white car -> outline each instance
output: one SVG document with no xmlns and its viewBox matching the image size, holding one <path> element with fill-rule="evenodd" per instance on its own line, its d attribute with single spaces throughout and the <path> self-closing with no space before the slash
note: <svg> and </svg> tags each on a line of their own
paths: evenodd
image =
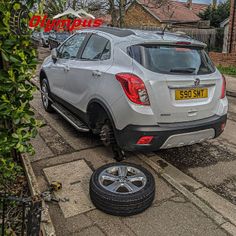
<svg viewBox="0 0 236 236">
<path fill-rule="evenodd" d="M 122 150 L 156 151 L 154 150 L 190 145 L 215 138 L 223 132 L 227 118 L 228 102 L 226 96 L 226 83 L 224 78 L 211 61 L 204 49 L 206 45 L 200 42 L 184 36 L 171 33 L 151 32 L 111 28 L 99 28 L 82 30 L 68 38 L 62 45 L 52 51 L 52 55 L 45 60 L 41 68 L 40 77 L 43 105 L 47 111 L 56 110 L 80 131 L 91 131 L 100 135 L 105 145 L 115 144 Z"/>
</svg>

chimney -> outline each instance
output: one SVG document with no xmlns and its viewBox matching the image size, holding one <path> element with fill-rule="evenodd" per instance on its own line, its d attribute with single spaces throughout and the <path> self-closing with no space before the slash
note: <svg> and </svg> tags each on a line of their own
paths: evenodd
<svg viewBox="0 0 236 236">
<path fill-rule="evenodd" d="M 187 4 L 186 4 L 189 9 L 192 10 L 192 0 L 187 0 Z"/>
</svg>

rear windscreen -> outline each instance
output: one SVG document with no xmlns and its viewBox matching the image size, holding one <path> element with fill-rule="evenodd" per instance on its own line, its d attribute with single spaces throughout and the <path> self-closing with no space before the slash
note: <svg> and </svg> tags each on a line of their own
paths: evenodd
<svg viewBox="0 0 236 236">
<path fill-rule="evenodd" d="M 152 45 L 135 45 L 128 48 L 128 54 L 132 57 L 146 68 L 154 72 L 169 74 L 207 74 L 212 73 L 216 70 L 214 66 L 207 54 L 203 49 L 199 48 L 195 48 L 179 46 Z"/>
</svg>

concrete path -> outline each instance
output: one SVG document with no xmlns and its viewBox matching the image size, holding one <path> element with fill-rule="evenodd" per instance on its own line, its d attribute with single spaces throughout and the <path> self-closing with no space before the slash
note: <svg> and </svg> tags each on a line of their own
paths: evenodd
<svg viewBox="0 0 236 236">
<path fill-rule="evenodd" d="M 236 77 L 228 76 L 229 75 L 224 75 L 226 79 L 227 87 L 227 95 L 236 97 Z"/>
<path fill-rule="evenodd" d="M 146 161 L 134 154 L 129 154 L 127 161 L 142 165 L 148 169 L 153 173 L 156 183 L 156 196 L 153 205 L 143 213 L 132 217 L 117 217 L 105 214 L 94 208 L 90 201 L 88 194 L 88 180 L 92 172 L 103 164 L 113 162 L 111 151 L 107 148 L 103 147 L 97 137 L 87 134 L 80 134 L 57 114 L 49 114 L 45 112 L 41 104 L 40 93 L 36 91 L 32 106 L 36 113 L 37 118 L 44 121 L 46 126 L 40 129 L 38 137 L 32 142 L 36 150 L 36 156 L 31 158 L 31 163 L 41 191 L 47 190 L 50 181 L 55 180 L 63 181 L 63 189 L 54 195 L 67 199 L 69 201 L 48 204 L 50 216 L 58 236 L 81 235 L 97 236 L 102 235 L 113 235 L 111 236 L 130 235 L 150 236 L 157 235 L 163 236 L 176 235 L 211 235 L 218 236 L 230 235 L 229 232 L 234 231 L 233 226 L 219 213 L 219 219 L 209 216 L 208 212 L 203 211 L 194 201 L 171 184 L 163 177 L 161 173 L 150 167 Z M 229 224 L 229 229 L 221 227 Z M 152 156 L 150 160 L 155 160 L 155 156 Z M 81 193 L 79 196 L 78 189 Z"/>
</svg>

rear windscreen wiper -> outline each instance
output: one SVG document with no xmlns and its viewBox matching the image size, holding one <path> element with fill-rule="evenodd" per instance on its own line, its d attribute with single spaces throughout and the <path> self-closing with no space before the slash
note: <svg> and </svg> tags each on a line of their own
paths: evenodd
<svg viewBox="0 0 236 236">
<path fill-rule="evenodd" d="M 185 73 L 192 73 L 196 71 L 196 68 L 174 68 L 169 71 L 171 72 L 173 72 L 182 73 L 180 72 Z"/>
</svg>

